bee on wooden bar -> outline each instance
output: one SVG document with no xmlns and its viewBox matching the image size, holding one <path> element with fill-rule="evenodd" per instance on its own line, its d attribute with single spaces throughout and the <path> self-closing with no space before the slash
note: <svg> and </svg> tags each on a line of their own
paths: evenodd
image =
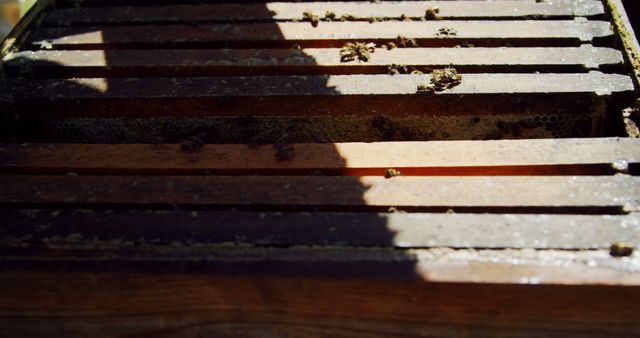
<svg viewBox="0 0 640 338">
<path fill-rule="evenodd" d="M 204 146 L 205 142 L 204 140 L 206 136 L 206 134 L 202 133 L 197 135 L 189 137 L 183 140 L 182 141 L 180 145 L 181 150 L 187 152 L 192 152 L 198 150 Z"/>
<path fill-rule="evenodd" d="M 324 21 L 336 21 L 337 16 L 336 15 L 333 11 L 328 10 L 325 14 Z"/>
<path fill-rule="evenodd" d="M 367 62 L 370 58 L 370 54 L 375 52 L 375 44 L 373 43 L 347 42 L 340 51 L 340 62 L 348 62 L 353 61 L 357 59 L 361 61 Z"/>
<path fill-rule="evenodd" d="M 349 13 L 345 13 L 347 14 L 343 14 L 340 18 L 340 21 L 355 21 L 356 19 L 357 18 L 353 15 Z"/>
<path fill-rule="evenodd" d="M 436 36 L 440 37 L 451 36 L 457 36 L 457 30 L 447 27 L 441 27 L 436 34 Z"/>
<path fill-rule="evenodd" d="M 387 179 L 399 176 L 402 176 L 402 174 L 399 170 L 393 169 L 392 168 L 386 170 L 384 175 Z"/>
<path fill-rule="evenodd" d="M 428 20 L 439 20 L 441 19 L 439 15 L 440 10 L 439 9 L 437 6 L 435 6 L 427 9 L 425 13 L 425 19 Z"/>
<path fill-rule="evenodd" d="M 429 84 L 422 84 L 418 86 L 417 91 L 419 93 L 427 93 L 444 91 L 444 90 L 452 88 L 460 84 L 462 79 L 462 76 L 458 74 L 456 69 L 452 67 L 445 67 L 447 68 L 433 70 L 431 80 Z"/>
<path fill-rule="evenodd" d="M 397 38 L 397 46 L 405 48 L 410 47 L 418 47 L 418 45 L 415 39 L 406 37 L 401 35 L 398 35 Z"/>
<path fill-rule="evenodd" d="M 619 242 L 617 243 L 613 243 L 610 248 L 610 255 L 614 257 L 626 257 L 630 256 L 633 252 L 634 248 L 632 244 L 630 243 Z"/>
<path fill-rule="evenodd" d="M 308 12 L 304 12 L 303 15 L 302 21 L 305 21 L 310 22 L 313 27 L 317 27 L 319 23 L 320 20 L 318 16 L 312 13 L 307 11 Z"/>
</svg>

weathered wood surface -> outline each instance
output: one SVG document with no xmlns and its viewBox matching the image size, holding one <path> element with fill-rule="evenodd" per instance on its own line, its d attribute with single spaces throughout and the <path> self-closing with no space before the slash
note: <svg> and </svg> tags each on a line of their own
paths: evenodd
<svg viewBox="0 0 640 338">
<path fill-rule="evenodd" d="M 569 249 L 608 249 L 612 243 L 625 242 L 640 243 L 640 218 L 636 215 L 552 215 L 530 214 L 456 214 L 398 213 L 259 212 L 175 211 L 133 210 L 104 210 L 6 209 L 0 211 L 0 243 L 21 242 L 37 243 L 63 241 L 80 241 L 136 243 L 140 245 L 166 245 L 172 243 L 184 243 L 188 245 L 223 244 L 270 246 L 329 246 L 414 248 L 437 247 L 466 248 Z"/>
<path fill-rule="evenodd" d="M 460 72 L 518 72 L 529 71 L 582 72 L 588 69 L 623 65 L 622 54 L 617 50 L 586 45 L 581 47 L 533 48 L 400 48 L 389 50 L 378 47 L 368 62 L 340 62 L 339 49 L 331 48 L 294 50 L 280 49 L 268 49 L 144 50 L 119 50 L 106 52 L 98 50 L 82 51 L 25 51 L 10 54 L 4 58 L 4 69 L 11 74 L 27 76 L 85 77 L 106 77 L 167 76 L 176 75 L 187 76 L 289 74 L 332 74 L 387 73 L 390 65 L 414 66 L 427 73 L 433 68 L 442 68 L 452 65 Z"/>
<path fill-rule="evenodd" d="M 640 140 L 625 138 L 600 138 L 596 139 L 551 139 L 529 140 L 401 142 L 312 144 L 293 144 L 295 156 L 288 161 L 277 161 L 276 149 L 269 145 L 260 146 L 207 144 L 198 152 L 186 153 L 177 145 L 113 144 L 0 144 L 0 174 L 65 174 L 71 172 L 79 174 L 134 174 L 141 175 L 172 174 L 223 174 L 227 175 L 272 174 L 304 175 L 319 171 L 326 174 L 358 176 L 371 175 L 382 175 L 386 169 L 396 168 L 406 175 L 560 175 L 611 174 L 615 172 L 636 171 L 640 158 Z"/>
<path fill-rule="evenodd" d="M 639 289 L 631 287 L 536 285 L 520 285 L 401 283 L 396 281 L 290 277 L 268 277 L 256 278 L 179 274 L 37 272 L 5 270 L 0 275 L 0 286 L 8 297 L 0 297 L 0 327 L 7 336 L 48 337 L 53 332 L 67 336 L 107 336 L 134 335 L 143 337 L 174 336 L 234 336 L 257 337 L 291 335 L 310 337 L 377 337 L 400 336 L 425 337 L 463 337 L 481 334 L 518 338 L 534 336 L 547 338 L 560 336 L 567 337 L 637 336 Z"/>
<path fill-rule="evenodd" d="M 205 275 L 240 275 L 256 277 L 283 276 L 293 277 L 383 280 L 392 280 L 401 284 L 406 281 L 434 283 L 518 284 L 634 286 L 638 286 L 638 255 L 624 258 L 611 257 L 608 250 L 568 250 L 431 248 L 427 249 L 395 249 L 383 247 L 317 246 L 249 246 L 230 243 L 214 244 L 191 243 L 187 241 L 163 242 L 145 238 L 138 242 L 115 236 L 105 241 L 95 238 L 82 238 L 75 233 L 65 238 L 53 236 L 42 241 L 25 239 L 3 241 L 0 264 L 2 270 L 13 269 L 55 271 L 62 269 L 69 271 L 105 272 L 182 273 Z"/>
<path fill-rule="evenodd" d="M 76 8 L 55 10 L 45 15 L 44 24 L 54 26 L 71 26 L 101 24 L 158 23 L 180 22 L 184 23 L 220 21 L 240 21 L 301 20 L 303 12 L 311 12 L 323 18 L 327 11 L 333 12 L 337 19 L 349 13 L 357 20 L 366 20 L 370 18 L 399 18 L 403 16 L 424 18 L 426 8 L 439 7 L 439 17 L 443 19 L 475 19 L 479 18 L 494 19 L 537 18 L 604 15 L 602 3 L 595 1 L 555 1 L 548 3 L 542 3 L 523 1 L 494 1 L 490 2 L 468 1 L 394 1 L 375 3 L 363 2 L 320 2 L 292 3 L 280 2 L 244 4 L 227 3 L 216 5 L 184 5 L 137 7 Z"/>
<path fill-rule="evenodd" d="M 595 115 L 602 115 L 604 111 L 594 108 L 594 94 L 601 99 L 613 94 L 624 95 L 619 102 L 630 99 L 633 93 L 633 85 L 629 76 L 592 72 L 583 74 L 464 74 L 460 85 L 442 92 L 426 95 L 417 93 L 417 86 L 430 82 L 431 75 L 364 75 L 296 76 L 214 77 L 190 78 L 129 78 L 125 79 L 83 78 L 62 80 L 56 79 L 11 79 L 0 82 L 0 93 L 4 93 L 4 100 L 9 100 L 14 110 L 23 115 L 52 116 L 123 116 L 130 117 L 187 115 L 192 116 L 270 116 L 393 115 L 474 114 L 481 115 L 507 113 L 548 114 L 551 108 L 555 114 L 584 114 L 590 112 Z"/>
<path fill-rule="evenodd" d="M 71 176 L 34 176 L 24 175 L 0 176 L 0 203 L 7 205 L 126 205 L 130 207 L 169 205 L 190 205 L 231 207 L 235 206 L 308 207 L 340 208 L 349 207 L 361 208 L 372 207 L 490 207 L 587 208 L 591 207 L 620 209 L 637 207 L 637 197 L 640 193 L 640 178 L 625 176 L 579 176 L 563 177 L 559 176 L 539 177 L 396 177 L 386 180 L 381 172 L 379 177 L 309 176 Z"/>
<path fill-rule="evenodd" d="M 207 24 L 195 26 L 181 25 L 147 25 L 47 28 L 39 29 L 29 37 L 29 46 L 37 49 L 44 45 L 56 49 L 136 48 L 158 46 L 181 47 L 199 46 L 278 47 L 292 47 L 295 43 L 305 47 L 340 47 L 347 41 L 360 40 L 370 42 L 393 41 L 400 35 L 415 39 L 423 47 L 457 44 L 466 39 L 480 45 L 504 45 L 508 43 L 535 44 L 551 45 L 556 44 L 575 44 L 591 41 L 595 38 L 608 37 L 614 33 L 607 21 L 569 20 L 505 20 L 503 21 L 436 21 L 414 22 L 328 22 L 313 28 L 308 22 L 288 22 L 233 24 Z M 456 34 L 443 35 L 438 33 L 444 26 Z"/>
<path fill-rule="evenodd" d="M 195 152 L 183 152 L 177 144 L 66 145 L 60 144 L 0 145 L 0 336 L 159 336 L 452 337 L 640 337 L 639 254 L 616 259 L 608 253 L 611 242 L 640 242 L 638 211 L 639 178 L 612 173 L 637 174 L 639 148 L 633 139 L 586 139 L 501 142 L 294 144 L 295 157 L 278 162 L 273 146 L 207 145 Z M 573 46 L 590 42 L 603 47 L 614 35 L 598 1 L 465 1 L 362 4 L 344 2 L 259 4 L 186 7 L 174 0 L 60 0 L 55 6 L 106 6 L 99 9 L 70 8 L 52 13 L 70 19 L 58 23 L 78 27 L 31 29 L 26 47 L 38 51 L 12 53 L 14 75 L 63 77 L 59 80 L 5 79 L 0 86 L 0 105 L 8 118 L 16 116 L 40 129 L 39 118 L 50 121 L 148 117 L 182 118 L 201 117 L 260 120 L 314 116 L 451 115 L 470 125 L 497 117 L 530 124 L 537 118 L 586 117 L 596 126 L 608 108 L 630 102 L 634 91 L 629 77 L 616 74 L 467 74 L 471 72 L 584 72 L 587 68 L 619 73 L 620 53 L 599 47 L 545 49 L 425 48 L 472 44 L 478 47 Z M 384 76 L 327 76 L 331 74 L 384 73 L 390 63 L 429 67 L 448 65 L 453 60 L 463 77 L 461 85 L 434 95 L 416 95 L 416 86 L 430 82 L 430 75 Z M 282 22 L 299 18 L 304 10 L 355 14 L 358 21 L 371 16 L 423 15 L 427 5 L 438 5 L 445 20 L 417 22 L 320 22 L 316 29 L 308 22 Z M 337 50 L 347 41 L 388 42 L 400 35 L 416 38 L 422 48 L 377 50 L 368 63 L 340 63 Z M 398 168 L 409 177 L 382 178 L 386 168 Z M 324 76 L 251 77 L 257 75 L 303 74 Z M 340 176 L 303 176 L 317 171 Z M 5 51 L 19 45 L 7 43 Z M 437 33 L 447 27 L 450 35 Z"/>
</svg>

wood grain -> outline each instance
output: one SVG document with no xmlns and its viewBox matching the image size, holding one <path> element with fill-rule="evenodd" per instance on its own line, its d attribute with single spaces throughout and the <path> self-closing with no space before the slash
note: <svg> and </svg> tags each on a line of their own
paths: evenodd
<svg viewBox="0 0 640 338">
<path fill-rule="evenodd" d="M 422 47 L 450 45 L 455 45 L 465 40 L 473 42 L 479 46 L 494 45 L 503 46 L 508 43 L 523 45 L 576 45 L 582 42 L 589 42 L 596 38 L 608 37 L 613 34 L 609 23 L 605 21 L 549 20 L 517 20 L 505 21 L 455 21 L 389 22 L 370 23 L 364 22 L 329 22 L 313 28 L 308 22 L 288 22 L 233 24 L 207 24 L 195 26 L 181 25 L 144 25 L 46 28 L 40 29 L 30 36 L 29 41 L 31 48 L 39 49 L 45 42 L 55 49 L 147 48 L 153 46 L 178 47 L 208 46 L 239 47 L 284 47 L 291 48 L 294 43 L 304 47 L 341 47 L 347 41 L 357 40 L 370 42 L 393 41 L 400 35 L 415 39 Z M 455 31 L 456 35 L 442 35 L 438 32 L 443 26 Z"/>
<path fill-rule="evenodd" d="M 623 65 L 622 53 L 613 49 L 585 45 L 578 48 L 574 47 L 542 48 L 398 48 L 390 50 L 378 47 L 368 62 L 341 62 L 338 48 L 307 48 L 302 50 L 280 49 L 243 49 L 119 50 L 106 53 L 100 50 L 82 51 L 26 51 L 9 54 L 4 60 L 4 67 L 9 75 L 16 75 L 42 77 L 126 77 L 149 76 L 196 76 L 237 75 L 333 74 L 388 73 L 390 65 L 403 65 L 420 69 L 426 73 L 435 68 L 442 68 L 452 65 L 460 72 L 490 73 L 510 72 L 514 73 L 539 71 L 546 72 L 583 72 L 588 69 Z"/>
<path fill-rule="evenodd" d="M 591 16 L 604 14 L 603 5 L 597 1 L 555 1 L 551 3 L 531 3 L 523 1 L 499 1 L 484 3 L 473 1 L 401 1 L 376 3 L 366 2 L 324 2 L 318 1 L 298 3 L 274 2 L 246 4 L 228 3 L 195 6 L 187 5 L 137 7 L 116 7 L 57 9 L 47 14 L 44 19 L 44 24 L 52 26 L 71 26 L 99 24 L 202 22 L 221 21 L 298 20 L 302 18 L 302 13 L 308 11 L 323 17 L 328 10 L 334 12 L 337 18 L 349 13 L 357 20 L 366 20 L 371 17 L 376 18 L 399 18 L 403 15 L 410 17 L 424 17 L 426 8 L 439 7 L 439 16 L 443 19 L 496 19 L 568 17 L 575 16 Z"/>
<path fill-rule="evenodd" d="M 391 213 L 271 212 L 114 210 L 29 210 L 0 210 L 0 238 L 5 241 L 49 242 L 67 238 L 71 241 L 75 238 L 106 242 L 115 241 L 140 243 L 139 245 L 182 242 L 190 245 L 223 244 L 270 246 L 323 246 L 417 248 L 432 247 L 477 248 L 590 249 L 608 249 L 613 242 L 640 243 L 640 220 L 637 215 L 555 215 L 533 214 L 465 214 Z"/>
<path fill-rule="evenodd" d="M 580 115 L 591 112 L 594 123 L 603 117 L 603 108 L 611 95 L 616 95 L 620 104 L 629 100 L 633 93 L 633 85 L 630 78 L 624 75 L 594 72 L 583 74 L 463 74 L 461 84 L 436 94 L 425 95 L 417 93 L 417 86 L 430 83 L 431 75 L 369 75 L 281 76 L 168 78 L 131 78 L 121 79 L 89 78 L 67 79 L 11 79 L 0 83 L 0 93 L 6 93 L 3 99 L 10 100 L 12 109 L 24 116 L 52 117 L 93 116 L 147 117 L 156 116 L 304 116 L 385 115 L 433 115 L 550 114 L 573 114 Z"/>
<path fill-rule="evenodd" d="M 20 175 L 0 176 L 0 203 L 8 205 L 125 205 L 129 207 L 152 206 L 189 205 L 230 207 L 234 206 L 307 207 L 441 207 L 548 207 L 552 208 L 573 207 L 619 208 L 635 206 L 640 189 L 640 178 L 627 176 L 563 176 L 499 177 L 395 177 L 391 179 L 384 178 L 382 173 L 377 177 L 265 176 L 24 176 Z"/>
<path fill-rule="evenodd" d="M 329 174 L 356 176 L 381 175 L 386 169 L 396 168 L 406 175 L 577 175 L 614 174 L 613 164 L 627 166 L 627 170 L 635 171 L 640 161 L 640 141 L 626 138 L 598 138 L 594 139 L 556 139 L 477 141 L 388 142 L 368 143 L 294 144 L 295 155 L 290 161 L 277 161 L 276 150 L 270 145 L 257 146 L 208 144 L 195 153 L 186 153 L 177 145 L 119 144 L 0 144 L 0 174 L 65 174 L 71 172 L 79 174 L 135 174 L 139 175 L 170 174 L 203 174 L 218 175 L 274 174 L 303 175 L 318 172 Z M 199 161 L 192 161 L 194 155 Z"/>
</svg>

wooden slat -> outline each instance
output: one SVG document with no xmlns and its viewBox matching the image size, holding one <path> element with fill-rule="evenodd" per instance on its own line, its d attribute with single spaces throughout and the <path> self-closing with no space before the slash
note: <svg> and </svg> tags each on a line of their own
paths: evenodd
<svg viewBox="0 0 640 338">
<path fill-rule="evenodd" d="M 9 205 L 67 204 L 74 205 L 126 205 L 130 207 L 171 205 L 230 206 L 266 206 L 288 208 L 296 206 L 307 207 L 416 207 L 489 207 L 498 208 L 537 207 L 578 208 L 587 207 L 620 209 L 635 206 L 640 189 L 640 178 L 627 176 L 521 177 L 396 177 L 388 180 L 383 177 L 255 176 L 241 177 L 229 176 L 28 176 L 0 176 L 0 202 Z"/>
<path fill-rule="evenodd" d="M 525 215 L 392 213 L 388 214 L 352 213 L 271 213 L 267 212 L 155 211 L 27 210 L 0 210 L 0 232 L 3 241 L 49 242 L 62 238 L 88 238 L 94 241 L 110 241 L 135 242 L 139 245 L 165 243 L 179 241 L 190 245 L 234 243 L 240 245 L 282 246 L 313 245 L 413 248 L 436 247 L 471 248 L 595 249 L 608 249 L 614 242 L 640 243 L 640 218 L 634 215 L 620 216 L 578 215 Z"/>
<path fill-rule="evenodd" d="M 593 72 L 586 74 L 464 74 L 460 85 L 433 95 L 417 95 L 417 86 L 430 82 L 431 75 L 346 75 L 324 76 L 281 76 L 182 78 L 146 78 L 110 79 L 98 78 L 55 80 L 11 79 L 0 83 L 0 90 L 15 109 L 24 115 L 53 116 L 127 116 L 203 116 L 207 115 L 230 116 L 282 116 L 375 115 L 473 114 L 477 115 L 515 113 L 540 114 L 583 114 L 590 111 L 594 116 L 604 112 L 594 109 L 594 93 L 603 100 L 610 94 L 632 94 L 633 84 L 628 76 Z"/>
<path fill-rule="evenodd" d="M 478 335 L 514 338 L 539 337 L 593 338 L 607 336 L 632 337 L 636 335 L 640 299 L 637 287 L 537 285 L 509 285 L 412 283 L 378 280 L 284 277 L 261 278 L 240 276 L 222 276 L 203 274 L 151 274 L 138 272 L 120 273 L 25 271 L 4 269 L 0 276 L 0 286 L 7 296 L 0 298 L 0 307 L 11 310 L 0 313 L 3 331 L 9 336 L 47 336 L 53 332 L 66 336 L 161 336 L 168 333 L 185 337 L 218 336 L 235 336 L 258 337 L 266 334 L 305 337 L 350 337 L 377 338 L 394 336 L 459 338 Z M 460 264 L 454 268 L 462 270 L 471 268 Z M 565 267 L 556 267 L 566 273 L 572 270 Z M 520 270 L 525 268 L 516 265 L 510 269 Z"/>
<path fill-rule="evenodd" d="M 52 238 L 44 242 L 32 241 L 2 242 L 2 259 L 0 263 L 1 270 L 22 269 L 46 271 L 64 269 L 65 273 L 86 271 L 132 272 L 171 275 L 182 272 L 219 276 L 242 275 L 260 279 L 276 276 L 338 279 L 363 281 L 390 280 L 400 289 L 408 281 L 431 285 L 442 283 L 503 284 L 538 284 L 582 286 L 595 285 L 639 288 L 640 278 L 637 257 L 619 258 L 610 256 L 609 250 L 593 250 L 473 249 L 434 248 L 405 250 L 384 248 L 317 247 L 297 246 L 285 248 L 269 247 L 256 247 L 226 243 L 222 245 L 198 245 L 180 241 L 143 243 L 115 239 L 111 241 L 99 241 L 74 235 L 67 238 Z"/>
<path fill-rule="evenodd" d="M 341 47 L 345 40 L 384 41 L 394 40 L 400 35 L 416 39 L 423 47 L 456 44 L 463 40 L 472 41 L 478 45 L 504 45 L 508 43 L 543 43 L 548 46 L 557 43 L 574 44 L 613 35 L 610 25 L 607 21 L 567 20 L 549 20 L 539 21 L 438 21 L 416 22 L 382 22 L 378 23 L 356 22 L 332 22 L 313 27 L 307 22 L 252 23 L 246 24 L 210 24 L 197 26 L 179 25 L 146 25 L 93 27 L 43 28 L 33 33 L 30 39 L 31 48 L 40 48 L 44 43 L 56 49 L 124 48 L 158 46 L 184 47 L 191 46 L 283 46 L 290 47 L 296 43 L 304 47 L 314 46 L 325 47 L 333 46 Z M 445 26 L 457 32 L 455 36 L 439 36 L 438 31 Z"/>
<path fill-rule="evenodd" d="M 269 145 L 254 147 L 243 145 L 228 145 L 208 144 L 196 153 L 186 153 L 177 145 L 157 145 L 135 144 L 122 145 L 62 144 L 0 144 L 0 174 L 65 174 L 71 172 L 79 174 L 133 174 L 142 175 L 165 174 L 224 174 L 228 175 L 261 174 L 308 174 L 318 171 L 328 174 L 355 175 L 382 175 L 387 168 L 396 168 L 406 175 L 565 175 L 613 173 L 612 163 L 627 165 L 632 172 L 640 162 L 640 141 L 628 138 L 598 138 L 594 139 L 561 139 L 478 141 L 387 142 L 377 143 L 293 144 L 295 155 L 290 161 L 277 161 L 274 148 Z"/>
<path fill-rule="evenodd" d="M 189 23 L 204 21 L 246 21 L 269 20 L 300 20 L 304 12 L 311 12 L 323 17 L 328 10 L 334 12 L 338 18 L 349 13 L 361 21 L 370 18 L 399 18 L 403 16 L 424 18 L 426 8 L 439 7 L 439 16 L 443 19 L 509 18 L 592 16 L 604 14 L 602 3 L 595 1 L 555 1 L 547 3 L 540 2 L 510 1 L 481 2 L 475 1 L 400 1 L 375 3 L 367 2 L 323 2 L 289 3 L 276 2 L 260 4 L 249 4 L 187 5 L 141 7 L 72 8 L 55 10 L 45 16 L 44 23 L 48 25 L 68 26 L 104 24 L 154 23 L 180 22 Z"/>
<path fill-rule="evenodd" d="M 616 50 L 585 45 L 578 48 L 398 48 L 391 50 L 378 48 L 368 62 L 341 62 L 338 48 L 294 50 L 272 49 L 146 50 L 90 51 L 28 51 L 13 53 L 4 58 L 4 69 L 12 74 L 65 77 L 129 77 L 153 75 L 158 76 L 186 75 L 196 76 L 275 74 L 342 74 L 365 73 L 387 73 L 390 64 L 416 66 L 428 73 L 428 68 L 442 68 L 453 64 L 461 72 L 504 72 L 549 71 L 564 72 L 598 68 L 602 66 L 623 65 L 622 54 Z"/>
</svg>

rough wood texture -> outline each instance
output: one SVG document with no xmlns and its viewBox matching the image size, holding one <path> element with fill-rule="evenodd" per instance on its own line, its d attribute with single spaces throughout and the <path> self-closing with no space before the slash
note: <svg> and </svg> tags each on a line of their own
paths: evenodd
<svg viewBox="0 0 640 338">
<path fill-rule="evenodd" d="M 45 25 L 62 26 L 70 26 L 102 24 L 153 23 L 184 22 L 188 23 L 217 21 L 298 20 L 302 18 L 302 13 L 308 11 L 323 17 L 327 11 L 333 12 L 338 19 L 347 13 L 359 20 L 366 20 L 370 18 L 399 18 L 403 16 L 424 18 L 426 8 L 439 7 L 439 17 L 443 19 L 472 19 L 481 18 L 492 19 L 537 18 L 604 15 L 602 3 L 595 1 L 554 1 L 550 3 L 537 3 L 521 1 L 499 1 L 489 2 L 467 1 L 402 1 L 376 3 L 366 2 L 321 2 L 289 3 L 275 2 L 260 4 L 229 4 L 193 6 L 185 5 L 142 7 L 118 7 L 58 9 L 47 14 L 44 20 Z"/>
<path fill-rule="evenodd" d="M 454 45 L 464 40 L 477 42 L 481 45 L 503 45 L 507 43 L 536 44 L 550 45 L 557 44 L 577 44 L 581 42 L 589 42 L 596 38 L 607 37 L 613 34 L 609 23 L 604 21 L 570 20 L 514 21 L 441 21 L 411 22 L 381 22 L 377 23 L 357 22 L 332 22 L 313 27 L 307 22 L 250 23 L 246 24 L 208 24 L 196 26 L 178 25 L 146 25 L 60 28 L 43 28 L 34 33 L 28 40 L 32 48 L 39 48 L 43 45 L 49 44 L 56 49 L 134 48 L 166 45 L 175 47 L 204 46 L 282 46 L 290 48 L 296 43 L 304 47 L 316 46 L 321 47 L 340 47 L 347 41 L 357 40 L 370 41 L 387 41 L 394 40 L 400 35 L 416 39 L 423 47 L 443 45 Z M 443 35 L 438 32 L 444 27 L 455 30 L 455 34 Z"/>
<path fill-rule="evenodd" d="M 573 47 L 563 48 L 399 48 L 388 50 L 379 47 L 367 62 L 340 62 L 339 49 L 331 48 L 294 50 L 280 49 L 246 49 L 166 50 L 68 51 L 26 51 L 9 54 L 4 60 L 4 68 L 10 75 L 72 77 L 87 77 L 184 76 L 291 74 L 333 74 L 388 73 L 390 65 L 415 66 L 427 73 L 433 68 L 442 68 L 452 65 L 460 72 L 516 72 L 531 71 L 582 72 L 588 69 L 596 69 L 622 65 L 623 61 L 621 52 L 608 48 L 600 48 L 585 45 L 578 48 Z"/>
<path fill-rule="evenodd" d="M 0 238 L 4 241 L 50 242 L 66 238 L 70 241 L 79 240 L 148 244 L 185 243 L 189 245 L 222 244 L 276 246 L 293 246 L 300 245 L 323 246 L 414 248 L 434 247 L 475 248 L 592 249 L 608 249 L 612 243 L 623 242 L 640 243 L 640 220 L 637 215 L 611 216 L 592 215 L 486 214 L 364 213 L 341 213 L 319 212 L 306 213 L 185 211 L 61 210 L 50 209 L 40 210 L 0 210 Z"/>
<path fill-rule="evenodd" d="M 396 177 L 386 180 L 382 171 L 379 177 L 263 176 L 101 176 L 0 176 L 0 202 L 7 205 L 58 205 L 62 204 L 79 205 L 126 205 L 133 207 L 161 205 L 240 206 L 268 206 L 282 208 L 297 206 L 304 207 L 478 207 L 578 207 L 631 208 L 636 207 L 637 197 L 640 193 L 640 178 L 624 176 L 522 177 Z"/>
<path fill-rule="evenodd" d="M 291 335 L 310 337 L 377 337 L 400 336 L 425 337 L 463 337 L 482 334 L 513 338 L 535 337 L 571 337 L 634 336 L 638 334 L 637 323 L 640 300 L 637 288 L 594 286 L 521 286 L 458 284 L 408 283 L 374 280 L 280 277 L 245 278 L 202 275 L 87 273 L 24 272 L 5 270 L 0 275 L 0 287 L 9 297 L 0 298 L 1 329 L 10 336 L 49 337 L 52 331 L 67 336 L 105 336 L 132 335 L 144 337 L 173 336 L 234 336 L 255 337 Z"/>
<path fill-rule="evenodd" d="M 14 143 L 37 138 L 42 144 L 0 144 L 0 333 L 9 337 L 42 336 L 385 337 L 640 337 L 640 256 L 615 257 L 608 251 L 612 243 L 640 241 L 639 201 L 640 183 L 638 142 L 627 139 L 581 139 L 524 141 L 309 144 L 299 142 L 459 139 L 556 137 L 613 135 L 604 122 L 633 100 L 634 86 L 622 67 L 621 53 L 613 49 L 614 33 L 599 0 L 462 1 L 258 3 L 200 0 L 192 6 L 176 0 L 55 0 L 56 11 L 37 18 L 3 47 L 3 79 L 0 83 L 0 135 Z M 384 74 L 393 63 L 428 69 L 453 64 L 462 75 L 462 84 L 432 95 L 418 95 L 417 87 L 431 82 L 431 75 L 345 75 L 350 74 Z M 416 38 L 419 48 L 378 49 L 367 62 L 340 62 L 339 49 L 348 41 L 386 43 L 399 37 Z M 321 16 L 328 10 L 356 15 L 352 22 L 295 22 L 307 9 Z M 419 17 L 436 4 L 445 20 L 362 22 L 370 17 L 399 19 L 402 14 Z M 200 133 L 197 143 L 252 143 L 215 145 L 185 152 L 176 142 Z M 388 168 L 400 169 L 406 177 L 382 178 Z M 282 150 L 294 142 L 292 156 L 282 156 Z M 101 144 L 50 144 L 57 141 Z"/>
<path fill-rule="evenodd" d="M 584 114 L 590 111 L 594 120 L 603 117 L 602 105 L 608 103 L 608 96 L 614 94 L 621 95 L 619 103 L 629 99 L 633 92 L 633 85 L 629 76 L 592 72 L 585 74 L 464 74 L 461 84 L 445 91 L 431 94 L 417 94 L 417 86 L 430 83 L 431 75 L 345 75 L 323 76 L 277 76 L 178 78 L 74 79 L 63 80 L 51 79 L 13 79 L 0 83 L 0 91 L 11 104 L 13 109 L 23 115 L 71 117 L 76 116 L 117 116 L 136 117 L 189 115 L 194 116 L 295 116 L 360 115 L 482 115 L 512 113 L 548 114 L 551 108 L 555 114 Z"/>
<path fill-rule="evenodd" d="M 24 239 L 13 241 L 4 241 L 0 266 L 3 270 L 12 269 L 55 271 L 61 270 L 95 272 L 105 271 L 146 273 L 151 275 L 159 273 L 183 273 L 220 276 L 237 275 L 260 277 L 278 276 L 319 278 L 392 280 L 397 282 L 458 283 L 497 284 L 505 285 L 518 284 L 636 286 L 640 276 L 638 272 L 638 257 L 615 258 L 610 255 L 608 250 L 544 250 L 522 249 L 462 249 L 440 248 L 402 250 L 375 247 L 323 246 L 319 247 L 295 246 L 287 247 L 235 245 L 231 243 L 215 244 L 197 244 L 179 241 L 166 242 L 147 239 L 137 242 L 114 237 L 107 241 L 90 238 L 80 238 L 76 233 L 64 238 L 53 236 L 42 241 Z"/>
<path fill-rule="evenodd" d="M 587 139 L 468 141 L 400 142 L 312 144 L 293 144 L 295 155 L 290 161 L 277 161 L 276 150 L 270 145 L 259 146 L 206 144 L 199 152 L 185 153 L 179 145 L 115 144 L 0 144 L 0 174 L 65 174 L 71 172 L 79 174 L 135 174 L 140 175 L 171 174 L 218 174 L 235 175 L 258 174 L 309 174 L 317 171 L 329 174 L 364 176 L 369 175 L 381 175 L 386 169 L 396 168 L 406 175 L 558 175 L 610 174 L 627 170 L 635 172 L 640 161 L 640 141 L 634 139 L 616 138 Z M 193 161 L 194 155 L 199 160 Z"/>
</svg>

